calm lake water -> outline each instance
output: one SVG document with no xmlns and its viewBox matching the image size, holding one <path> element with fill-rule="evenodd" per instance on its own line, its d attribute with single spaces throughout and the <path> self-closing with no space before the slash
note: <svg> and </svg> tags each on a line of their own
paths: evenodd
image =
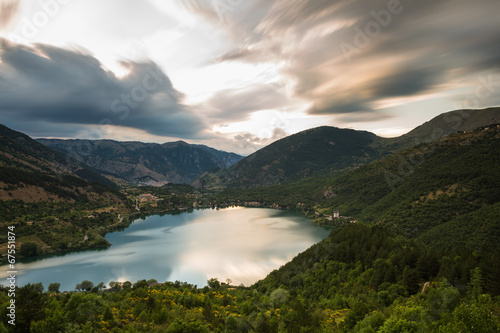
<svg viewBox="0 0 500 333">
<path fill-rule="evenodd" d="M 160 282 L 177 280 L 204 286 L 209 278 L 215 277 L 222 281 L 230 278 L 233 284 L 249 285 L 263 278 L 273 270 L 278 268 L 315 243 L 323 239 L 329 234 L 329 230 L 313 225 L 310 220 L 298 214 L 286 211 L 254 208 L 230 208 L 219 210 L 197 210 L 176 215 L 154 215 L 134 222 L 124 231 L 109 233 L 106 237 L 113 245 L 107 249 L 82 251 L 44 258 L 28 263 L 17 263 L 17 285 L 21 286 L 29 283 L 42 282 L 45 287 L 54 282 L 61 282 L 61 290 L 73 290 L 76 284 L 84 280 L 89 280 L 97 284 L 102 281 L 107 284 L 111 281 L 134 281 L 154 278 Z M 1 270 L 0 277 L 5 286 L 5 269 Z"/>
</svg>

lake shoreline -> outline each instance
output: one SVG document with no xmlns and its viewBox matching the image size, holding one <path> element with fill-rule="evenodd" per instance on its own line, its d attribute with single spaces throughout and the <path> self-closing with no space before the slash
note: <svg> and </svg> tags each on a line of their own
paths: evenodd
<svg viewBox="0 0 500 333">
<path fill-rule="evenodd" d="M 127 229 L 132 223 L 138 219 L 144 219 L 150 216 L 171 214 L 173 215 L 180 214 L 185 212 L 190 213 L 197 210 L 217 210 L 237 207 L 263 209 L 271 209 L 280 210 L 298 213 L 311 220 L 311 223 L 320 227 L 329 228 L 333 230 L 336 227 L 323 224 L 317 222 L 314 216 L 310 216 L 305 212 L 292 207 L 285 207 L 274 205 L 269 205 L 265 203 L 250 203 L 244 202 L 240 204 L 232 204 L 189 207 L 185 208 L 179 208 L 161 211 L 135 212 L 122 215 L 118 213 L 119 222 L 108 226 L 100 227 L 102 226 L 89 230 L 89 233 L 98 229 L 103 228 L 105 232 L 99 234 L 104 238 L 110 233 Z M 111 247 L 113 244 L 108 241 L 107 245 L 99 244 L 81 247 L 69 247 L 65 249 L 54 251 L 49 248 L 48 251 L 36 256 L 24 257 L 17 255 L 17 260 L 22 260 L 31 259 L 40 260 L 48 257 L 62 255 L 75 252 L 99 249 L 105 249 Z M 0 266 L 1 267 L 8 265 L 8 262 L 2 262 Z"/>
<path fill-rule="evenodd" d="M 63 276 L 76 274 L 82 264 L 86 267 L 79 277 L 96 282 L 122 281 L 124 279 L 132 282 L 143 276 L 161 281 L 165 279 L 185 281 L 200 285 L 204 284 L 207 279 L 194 272 L 205 269 L 208 278 L 214 276 L 224 280 L 228 277 L 248 284 L 256 272 L 261 272 L 262 277 L 289 261 L 297 254 L 328 235 L 329 231 L 325 228 L 318 228 L 301 214 L 289 212 L 279 213 L 269 209 L 246 210 L 245 207 L 232 207 L 236 209 L 192 209 L 187 215 L 172 211 L 149 215 L 141 214 L 133 214 L 130 219 L 125 218 L 128 228 L 123 223 L 107 233 L 107 239 L 114 246 L 61 251 L 51 254 L 26 258 L 19 260 L 20 284 L 41 282 L 48 283 L 65 281 Z M 154 263 L 154 268 L 160 263 L 169 267 L 156 274 L 150 273 L 150 266 L 148 262 Z M 94 265 L 92 261 L 97 261 L 100 270 L 96 274 Z M 256 258 L 248 255 L 253 251 L 260 253 Z M 210 260 L 223 260 L 216 263 L 209 264 Z M 71 290 L 74 285 L 71 281 L 67 290 Z M 67 265 L 76 266 L 68 272 Z M 139 222 L 131 229 L 132 222 Z M 224 250 L 216 250 L 221 246 L 225 246 Z M 226 273 L 217 273 L 220 268 Z M 136 263 L 133 269 L 129 263 Z M 59 267 L 65 271 L 59 274 Z M 137 260 L 136 255 L 144 256 Z M 142 218 L 150 219 L 146 223 Z M 114 276 L 107 276 L 113 271 Z"/>
</svg>

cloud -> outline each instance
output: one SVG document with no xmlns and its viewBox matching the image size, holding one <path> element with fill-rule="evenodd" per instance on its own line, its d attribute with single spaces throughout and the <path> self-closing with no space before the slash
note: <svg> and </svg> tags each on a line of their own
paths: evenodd
<svg viewBox="0 0 500 333">
<path fill-rule="evenodd" d="M 390 98 L 412 97 L 443 91 L 449 83 L 456 82 L 471 86 L 477 83 L 469 79 L 478 76 L 481 72 L 496 73 L 500 70 L 500 22 L 497 17 L 500 10 L 500 2 L 493 0 L 471 2 L 467 0 L 419 1 L 374 0 L 369 2 L 355 1 L 308 0 L 275 0 L 262 7 L 258 15 L 237 17 L 235 21 L 244 21 L 246 27 L 256 27 L 251 31 L 240 29 L 230 30 L 234 34 L 239 34 L 235 47 L 220 57 L 219 61 L 233 61 L 253 63 L 279 62 L 283 74 L 293 85 L 294 96 L 310 101 L 315 106 L 309 109 L 310 114 L 332 115 L 371 112 L 377 114 L 373 119 L 385 118 L 384 111 L 372 107 L 382 100 Z M 361 121 L 364 117 L 347 117 Z"/>
<path fill-rule="evenodd" d="M 128 71 L 128 76 L 117 77 L 105 68 L 97 59 L 85 52 L 60 48 L 43 44 L 28 46 L 19 45 L 0 39 L 0 110 L 3 123 L 21 125 L 27 122 L 42 122 L 47 132 L 53 131 L 50 136 L 67 135 L 67 126 L 79 131 L 87 125 L 111 125 L 142 130 L 150 134 L 182 138 L 197 138 L 205 128 L 204 121 L 190 109 L 182 103 L 183 95 L 174 88 L 169 78 L 152 62 L 122 62 Z"/>
<path fill-rule="evenodd" d="M 251 1 L 237 0 L 179 0 L 179 3 L 188 11 L 195 14 L 209 22 L 223 29 L 236 40 L 243 34 L 250 35 L 256 28 L 262 18 L 272 7 L 273 1 L 265 0 L 255 0 Z"/>
<path fill-rule="evenodd" d="M 234 136 L 232 143 L 231 143 L 233 147 L 237 148 L 237 150 L 248 154 L 253 152 L 268 145 L 289 135 L 284 129 L 277 127 L 273 129 L 270 137 L 266 138 L 259 137 L 247 132 L 241 133 Z"/>
<path fill-rule="evenodd" d="M 252 113 L 263 110 L 275 109 L 279 109 L 290 105 L 290 101 L 287 97 L 283 86 L 276 84 L 255 84 L 253 85 L 240 88 L 222 90 L 218 92 L 206 101 L 200 106 L 207 114 L 210 118 L 212 122 L 223 123 L 241 121 L 246 120 Z"/>
<path fill-rule="evenodd" d="M 375 98 L 396 97 L 403 96 L 409 96 L 423 92 L 433 88 L 434 85 L 438 83 L 439 75 L 439 68 L 416 68 L 410 64 L 402 68 L 396 68 L 392 73 L 386 72 L 379 78 L 369 83 L 373 88 L 372 96 Z M 414 65 L 419 67 L 419 64 Z"/>
<path fill-rule="evenodd" d="M 17 15 L 19 7 L 21 1 L 19 0 L 0 0 L 0 31 L 7 28 Z"/>
</svg>

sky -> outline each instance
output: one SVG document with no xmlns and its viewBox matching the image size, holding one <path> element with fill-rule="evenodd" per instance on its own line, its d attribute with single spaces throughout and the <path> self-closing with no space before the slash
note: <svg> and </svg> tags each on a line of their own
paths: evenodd
<svg viewBox="0 0 500 333">
<path fill-rule="evenodd" d="M 343 0 L 0 0 L 0 123 L 34 137 L 104 139 L 127 141 L 164 142 L 182 140 L 246 155 L 280 138 L 312 127 L 331 126 L 369 131 L 385 137 L 398 136 L 444 112 L 459 109 L 481 108 L 500 105 L 500 0 Z"/>
</svg>

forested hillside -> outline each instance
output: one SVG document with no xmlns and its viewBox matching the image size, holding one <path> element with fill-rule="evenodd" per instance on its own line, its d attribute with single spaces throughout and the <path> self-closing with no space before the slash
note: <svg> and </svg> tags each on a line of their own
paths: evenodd
<svg viewBox="0 0 500 333">
<path fill-rule="evenodd" d="M 65 250 L 110 245 L 103 237 L 108 227 L 119 223 L 118 211 L 123 210 L 125 203 L 125 196 L 116 189 L 110 181 L 88 168 L 65 156 L 46 147 L 23 134 L 0 125 L 0 253 L 7 253 L 7 227 L 16 227 L 17 244 L 20 256 L 32 256 L 44 253 L 51 253 Z M 2 257 L 2 263 L 8 257 Z"/>
<path fill-rule="evenodd" d="M 312 247 L 263 280 L 250 287 L 236 287 L 210 278 L 207 287 L 202 288 L 181 282 L 143 281 L 119 283 L 111 282 L 109 288 L 102 291 L 103 285 L 84 280 L 76 287 L 80 292 L 59 294 L 56 276 L 47 293 L 41 284 L 31 284 L 18 289 L 16 298 L 17 320 L 15 327 L 8 325 L 6 313 L 9 300 L 6 288 L 0 294 L 2 325 L 16 332 L 252 332 L 394 332 L 500 332 L 500 286 L 498 279 L 500 263 L 498 253 L 474 254 L 466 251 L 442 253 L 429 249 L 423 244 L 395 234 L 382 227 L 353 224 L 332 232 L 328 238 Z"/>
<path fill-rule="evenodd" d="M 112 186 L 113 183 L 87 166 L 80 164 L 64 155 L 48 148 L 32 139 L 26 135 L 8 128 L 0 124 L 0 166 L 14 169 L 18 172 L 24 172 L 24 171 L 56 175 L 58 174 L 67 175 L 71 175 L 88 181 L 101 183 Z"/>
<path fill-rule="evenodd" d="M 256 186 L 273 185 L 287 180 L 304 178 L 309 177 L 319 170 L 337 171 L 347 168 L 351 168 L 371 161 L 381 156 L 380 144 L 386 139 L 381 138 L 370 132 L 324 126 L 307 130 L 281 139 L 250 155 L 226 170 L 204 174 L 194 185 L 200 188 L 216 188 L 220 187 L 239 188 L 250 188 Z"/>
<path fill-rule="evenodd" d="M 450 249 L 465 246 L 472 250 L 484 246 L 496 246 L 500 240 L 498 205 L 500 199 L 500 125 L 493 125 L 470 132 L 452 135 L 428 144 L 424 144 L 358 168 L 338 176 L 323 176 L 267 187 L 222 192 L 218 196 L 219 203 L 254 201 L 267 205 L 276 205 L 301 210 L 321 223 L 334 224 L 343 219 L 328 221 L 325 217 L 338 210 L 341 216 L 360 222 L 389 226 L 411 237 L 422 237 L 423 241 L 433 246 Z"/>
</svg>

